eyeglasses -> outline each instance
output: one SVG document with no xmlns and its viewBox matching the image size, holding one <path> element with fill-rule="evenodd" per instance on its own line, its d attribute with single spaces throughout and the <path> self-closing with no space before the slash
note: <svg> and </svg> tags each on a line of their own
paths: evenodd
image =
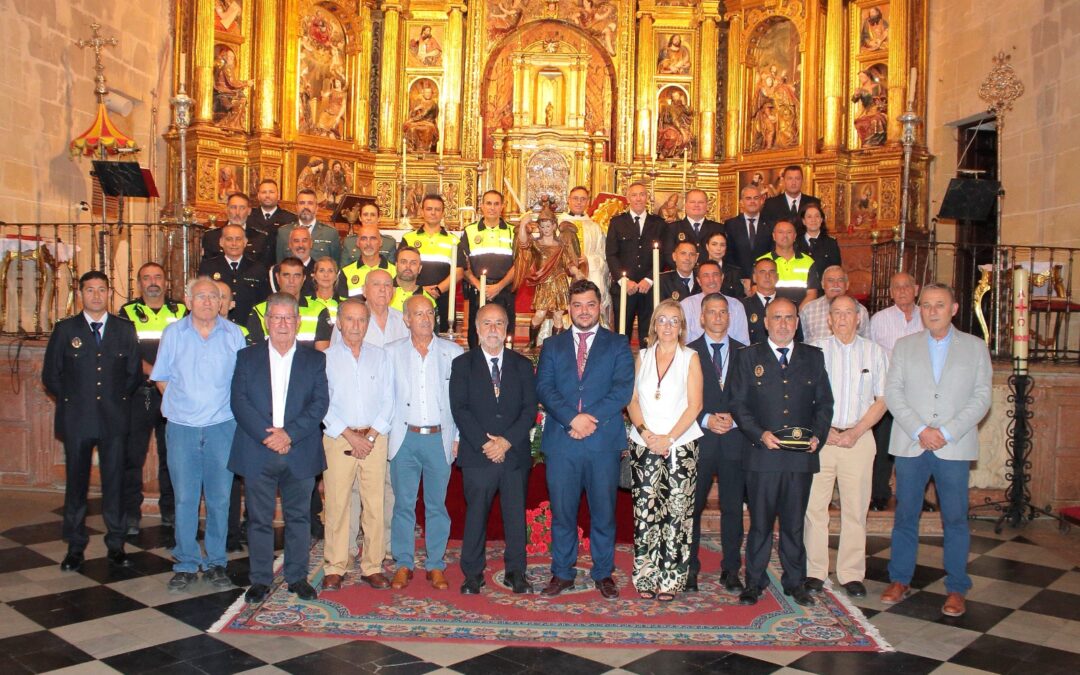
<svg viewBox="0 0 1080 675">
<path fill-rule="evenodd" d="M 294 315 L 267 315 L 266 318 L 267 323 L 279 323 L 283 324 L 297 322 L 298 316 Z"/>
<path fill-rule="evenodd" d="M 656 319 L 657 324 L 661 326 L 669 326 L 676 327 L 681 325 L 681 320 L 677 317 L 673 317 L 661 316 Z"/>
</svg>

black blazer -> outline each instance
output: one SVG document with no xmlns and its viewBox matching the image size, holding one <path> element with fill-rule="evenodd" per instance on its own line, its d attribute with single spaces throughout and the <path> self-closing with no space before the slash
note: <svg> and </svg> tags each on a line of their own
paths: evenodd
<svg viewBox="0 0 1080 675">
<path fill-rule="evenodd" d="M 529 359 L 509 349 L 503 350 L 500 395 L 496 399 L 491 379 L 490 360 L 479 346 L 455 358 L 452 363 L 449 390 L 452 415 L 460 433 L 459 449 L 456 463 L 463 468 L 476 468 L 494 464 L 483 454 L 482 446 L 489 441 L 487 434 L 504 437 L 512 444 L 504 460 L 508 468 L 529 468 L 532 462 L 529 433 L 536 423 L 537 403 L 533 365 Z"/>
<path fill-rule="evenodd" d="M 670 270 L 660 274 L 660 292 L 661 300 L 670 298 L 680 301 L 687 297 L 701 293 L 701 288 L 692 272 L 691 279 L 692 286 L 688 293 L 679 279 L 678 271 Z"/>
<path fill-rule="evenodd" d="M 242 326 L 246 321 L 253 306 L 265 300 L 270 292 L 267 268 L 261 263 L 246 256 L 240 260 L 238 270 L 234 272 L 225 257 L 221 255 L 204 261 L 199 265 L 198 276 L 208 276 L 215 280 L 222 280 L 229 284 L 232 290 L 235 306 L 229 313 L 228 319 Z"/>
<path fill-rule="evenodd" d="M 791 213 L 787 193 L 782 192 L 765 200 L 763 204 L 761 213 L 767 217 L 773 223 L 783 220 L 793 223 L 797 229 L 802 226 L 801 216 Z M 816 205 L 820 210 L 821 206 L 820 198 L 804 193 L 800 196 L 798 208 L 799 212 L 810 205 Z"/>
<path fill-rule="evenodd" d="M 816 238 L 813 245 L 808 244 L 803 230 L 797 237 L 795 243 L 795 252 L 806 254 L 813 258 L 819 281 L 818 288 L 820 294 L 822 290 L 820 280 L 826 268 L 836 265 L 842 265 L 840 248 L 836 239 L 829 235 L 823 234 Z"/>
<path fill-rule="evenodd" d="M 262 263 L 267 264 L 271 261 L 271 257 L 274 250 L 271 246 L 270 236 L 261 230 L 248 225 L 245 228 L 247 239 L 244 255 Z M 220 244 L 222 226 L 209 230 L 204 233 L 202 240 L 203 253 L 202 262 L 203 262 L 223 254 Z"/>
<path fill-rule="evenodd" d="M 729 385 L 734 419 L 752 446 L 746 457 L 744 468 L 751 471 L 774 472 L 784 471 L 816 473 L 819 469 L 819 454 L 766 449 L 759 441 L 763 433 L 793 426 L 809 427 L 820 442 L 819 449 L 827 439 L 833 412 L 833 398 L 822 351 L 804 343 L 795 343 L 787 368 L 783 370 L 768 343 L 760 343 L 740 350 L 729 372 Z"/>
<path fill-rule="evenodd" d="M 237 423 L 228 464 L 228 470 L 245 477 L 257 477 L 273 452 L 261 443 L 268 435 L 266 429 L 273 426 L 272 389 L 269 355 L 270 343 L 267 339 L 238 351 L 231 387 L 231 407 Z M 291 439 L 291 448 L 286 455 L 286 464 L 294 478 L 302 479 L 316 476 L 327 468 L 322 443 L 321 424 L 330 404 L 324 354 L 298 343 L 293 357 L 284 415 L 284 429 Z"/>
<path fill-rule="evenodd" d="M 728 241 L 728 247 L 725 260 L 737 266 L 741 269 L 743 277 L 748 279 L 752 277 L 754 263 L 758 257 L 772 250 L 774 243 L 772 239 L 773 224 L 760 213 L 756 225 L 756 236 L 754 242 L 750 242 L 745 218 L 741 214 L 724 222 L 724 226 Z"/>
<path fill-rule="evenodd" d="M 278 206 L 269 220 L 264 217 L 260 207 L 256 204 L 249 215 L 246 223 L 248 227 L 256 229 L 264 233 L 267 237 L 269 257 L 261 261 L 268 267 L 272 266 L 276 253 L 278 232 L 283 226 L 295 224 L 299 218 L 293 213 Z"/>
<path fill-rule="evenodd" d="M 748 296 L 744 297 L 742 301 L 746 314 L 749 332 L 749 338 L 752 345 L 765 341 L 769 335 L 764 325 L 765 309 L 764 304 L 755 292 Z M 800 343 L 803 339 L 803 333 L 801 323 L 797 327 L 794 340 Z M 774 299 L 778 296 L 774 293 Z"/>
<path fill-rule="evenodd" d="M 688 219 L 684 218 L 667 225 L 665 239 L 662 245 L 662 257 L 669 265 L 673 265 L 672 254 L 677 244 L 682 241 L 691 241 L 697 245 L 699 253 L 699 261 L 703 261 L 708 259 L 706 243 L 711 235 L 718 232 L 725 233 L 724 227 L 721 223 L 706 218 L 702 222 L 699 235 L 695 237 L 693 228 Z"/>
<path fill-rule="evenodd" d="M 744 275 L 741 267 L 733 264 L 723 263 L 722 268 L 724 279 L 721 289 L 721 293 L 740 300 L 746 296 L 745 288 L 742 282 Z"/>
<path fill-rule="evenodd" d="M 625 271 L 629 280 L 638 282 L 653 275 L 652 260 L 654 243 L 662 247 L 667 225 L 663 219 L 654 214 L 647 214 L 643 229 L 640 234 L 629 211 L 613 217 L 608 228 L 606 243 L 606 255 L 614 294 L 618 292 L 618 283 Z M 661 268 L 671 267 L 670 263 L 665 266 L 661 251 Z"/>
<path fill-rule="evenodd" d="M 99 349 L 83 313 L 79 313 L 57 323 L 49 339 L 42 367 L 42 380 L 46 391 L 57 399 L 53 430 L 61 440 L 70 441 L 86 438 L 109 438 L 126 435 L 129 431 L 130 409 L 129 397 L 141 381 L 141 362 L 135 328 L 129 321 L 113 314 L 108 315 Z"/>
<path fill-rule="evenodd" d="M 687 345 L 697 351 L 702 365 L 703 383 L 703 408 L 698 420 L 700 426 L 701 416 L 706 414 L 731 412 L 730 385 L 723 388 L 712 364 L 712 354 L 704 335 Z M 727 460 L 742 460 L 749 445 L 744 435 L 736 428 L 725 434 L 716 434 L 706 426 L 701 426 L 704 435 L 701 440 L 702 451 L 718 452 L 721 458 Z M 724 356 L 728 361 L 728 381 L 735 368 L 734 360 L 739 350 L 747 346 L 729 337 L 728 348 Z"/>
</svg>

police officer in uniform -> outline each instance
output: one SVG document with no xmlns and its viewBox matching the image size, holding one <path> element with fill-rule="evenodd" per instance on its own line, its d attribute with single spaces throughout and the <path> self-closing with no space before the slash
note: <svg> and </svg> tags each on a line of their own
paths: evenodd
<svg viewBox="0 0 1080 675">
<path fill-rule="evenodd" d="M 359 228 L 368 225 L 374 225 L 378 232 L 380 214 L 377 206 L 371 202 L 365 202 L 361 208 L 359 222 L 354 228 L 354 232 L 345 237 L 339 262 L 339 266 L 343 268 L 361 258 L 361 252 L 359 242 Z M 398 243 L 393 237 L 380 232 L 379 236 L 380 240 L 379 253 L 390 263 L 395 263 Z"/>
<path fill-rule="evenodd" d="M 235 304 L 229 315 L 229 319 L 235 323 L 244 324 L 253 306 L 265 300 L 269 293 L 268 272 L 264 264 L 244 255 L 247 237 L 243 228 L 234 225 L 227 225 L 222 228 L 221 244 L 222 255 L 203 261 L 198 268 L 198 276 L 208 276 L 217 281 L 224 281 L 229 284 Z"/>
<path fill-rule="evenodd" d="M 652 287 L 653 272 L 652 265 L 653 248 L 661 245 L 666 236 L 667 224 L 658 215 L 647 213 L 648 189 L 642 182 L 630 185 L 627 192 L 628 210 L 612 218 L 607 233 L 605 248 L 611 280 L 610 292 L 613 299 L 620 297 L 620 281 L 625 272 L 627 281 L 627 316 L 625 326 L 629 336 L 636 315 L 638 323 L 638 343 L 644 346 L 653 310 Z M 614 325 L 619 325 L 619 301 L 614 304 Z M 671 265 L 661 260 L 662 267 Z"/>
<path fill-rule="evenodd" d="M 245 255 L 255 260 L 268 264 L 272 253 L 270 235 L 248 223 L 251 211 L 249 198 L 245 194 L 237 192 L 228 196 L 226 205 L 228 225 L 236 225 L 244 228 L 246 237 Z M 205 232 L 202 239 L 203 253 L 202 262 L 222 254 L 221 240 L 224 228 L 224 227 L 210 229 Z"/>
<path fill-rule="evenodd" d="M 740 597 L 740 604 L 754 605 L 768 585 L 767 568 L 772 548 L 774 524 L 779 517 L 780 534 L 779 555 L 783 569 L 782 584 L 784 593 L 803 606 L 813 605 L 815 601 L 805 587 L 806 563 L 803 529 L 813 474 L 819 470 L 818 447 L 827 440 L 833 413 L 833 397 L 821 350 L 794 340 L 798 319 L 797 308 L 791 300 L 779 297 L 768 305 L 765 321 L 769 339 L 737 351 L 731 385 L 731 398 L 734 421 L 752 445 L 744 460 L 750 518 L 750 526 L 746 546 L 746 586 Z M 800 450 L 784 449 L 783 441 Z"/>
<path fill-rule="evenodd" d="M 514 272 L 514 230 L 502 217 L 504 201 L 503 195 L 494 189 L 483 193 L 481 204 L 483 218 L 465 228 L 458 253 L 458 266 L 464 268 L 464 277 L 468 283 L 464 288 L 469 305 L 468 330 L 468 343 L 471 350 L 479 344 L 475 319 L 480 303 L 479 292 L 481 274 L 486 273 L 486 301 L 503 307 L 507 315 L 507 330 L 512 340 L 515 323 L 515 295 L 513 290 Z"/>
<path fill-rule="evenodd" d="M 131 396 L 139 382 L 140 363 L 136 333 L 130 322 L 107 312 L 110 290 L 108 277 L 99 270 L 83 274 L 78 283 L 84 311 L 56 324 L 49 340 L 42 368 L 42 378 L 45 389 L 56 399 L 55 432 L 64 444 L 66 489 L 64 502 L 62 536 L 69 546 L 60 570 L 77 571 L 82 567 L 89 538 L 86 530 L 87 498 L 94 448 L 98 448 L 98 465 L 101 479 L 103 516 L 107 530 L 105 537 L 109 564 L 128 568 L 132 564 L 124 552 L 125 522 L 122 501 L 125 439 L 129 431 Z"/>
<path fill-rule="evenodd" d="M 767 257 L 763 257 L 755 262 L 753 270 L 754 292 L 742 299 L 748 326 L 750 344 L 762 342 L 769 336 L 765 320 L 767 306 L 779 296 L 776 286 L 777 282 L 777 273 L 775 260 Z M 803 328 L 799 325 L 796 330 L 795 337 L 795 342 L 803 342 Z"/>
<path fill-rule="evenodd" d="M 417 281 L 427 294 L 435 299 L 438 317 L 438 332 L 446 332 L 450 329 L 449 304 L 449 276 L 451 265 L 457 263 L 452 258 L 453 246 L 458 243 L 457 237 L 448 233 L 441 223 L 445 208 L 443 197 L 430 193 L 423 198 L 421 210 L 424 223 L 420 229 L 405 234 L 402 239 L 400 248 L 409 247 L 415 248 L 420 254 L 422 265 Z M 461 269 L 458 268 L 457 278 L 461 278 Z"/>
<path fill-rule="evenodd" d="M 671 255 L 675 265 L 674 269 L 661 273 L 660 278 L 660 293 L 661 299 L 673 299 L 680 302 L 688 297 L 701 293 L 701 289 L 695 278 L 694 270 L 698 259 L 698 249 L 692 241 L 684 240 L 675 244 Z"/>
<path fill-rule="evenodd" d="M 131 398 L 131 420 L 124 462 L 124 496 L 123 505 L 127 521 L 127 536 L 139 535 L 143 492 L 143 472 L 151 432 L 155 434 L 158 460 L 159 510 L 163 525 L 170 527 L 174 524 L 175 502 L 167 465 L 166 422 L 160 411 L 161 395 L 157 388 L 148 378 L 154 364 L 161 335 L 167 326 L 183 317 L 188 312 L 185 305 L 165 296 L 165 270 L 157 262 L 147 262 L 139 268 L 136 276 L 142 296 L 123 305 L 120 314 L 134 324 L 137 334 L 141 364 L 140 384 Z"/>
<path fill-rule="evenodd" d="M 776 288 L 778 296 L 790 299 L 800 307 L 818 297 L 818 289 L 821 285 L 820 280 L 820 273 L 812 257 L 795 249 L 796 230 L 794 224 L 784 219 L 775 224 L 773 231 L 774 249 L 757 259 L 769 258 L 775 262 L 777 275 Z"/>
<path fill-rule="evenodd" d="M 281 261 L 276 267 L 276 280 L 279 291 L 292 295 L 298 300 L 300 317 L 297 338 L 300 342 L 310 345 L 321 351 L 329 345 L 332 331 L 329 310 L 320 303 L 312 301 L 302 293 L 306 277 L 303 263 L 297 258 L 289 257 Z M 256 344 L 265 339 L 268 334 L 265 318 L 267 304 L 265 300 L 254 306 L 246 323 L 251 342 Z"/>
<path fill-rule="evenodd" d="M 670 259 L 678 243 L 685 241 L 691 242 L 696 246 L 699 256 L 698 261 L 706 261 L 709 257 L 706 245 L 709 238 L 716 233 L 724 233 L 725 229 L 723 224 L 705 217 L 708 211 L 708 197 L 704 190 L 695 188 L 687 191 L 684 199 L 685 209 L 685 217 L 668 225 L 662 254 L 665 259 Z"/>
<path fill-rule="evenodd" d="M 408 298 L 414 295 L 422 295 L 435 305 L 435 298 L 428 294 L 424 288 L 416 282 L 423 267 L 420 254 L 414 247 L 403 247 L 397 251 L 397 275 L 394 281 L 394 292 L 390 302 L 390 307 L 400 312 L 404 310 L 404 305 Z"/>
<path fill-rule="evenodd" d="M 278 231 L 284 226 L 291 225 L 297 222 L 296 214 L 279 207 L 280 191 L 276 180 L 265 178 L 258 183 L 256 197 L 258 204 L 248 217 L 247 222 L 248 227 L 259 230 L 267 235 L 269 244 L 266 257 L 260 261 L 269 268 L 275 261 Z"/>
<path fill-rule="evenodd" d="M 393 279 L 396 275 L 396 267 L 381 251 L 381 234 L 376 224 L 363 224 L 359 229 L 355 237 L 360 254 L 359 258 L 349 264 L 343 265 L 337 279 L 336 294 L 342 297 L 350 297 L 362 294 L 367 274 L 374 269 L 381 269 L 387 271 Z"/>
</svg>

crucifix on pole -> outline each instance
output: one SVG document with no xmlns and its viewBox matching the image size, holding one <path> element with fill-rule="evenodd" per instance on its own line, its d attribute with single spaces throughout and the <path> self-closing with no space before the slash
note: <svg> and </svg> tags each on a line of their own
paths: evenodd
<svg viewBox="0 0 1080 675">
<path fill-rule="evenodd" d="M 105 86 L 104 65 L 102 61 L 102 51 L 107 46 L 118 46 L 119 42 L 116 37 L 103 38 L 100 34 L 101 25 L 95 22 L 91 24 L 92 35 L 90 39 L 79 39 L 74 42 L 80 49 L 89 47 L 93 49 L 95 57 L 95 92 L 101 103 L 108 92 Z"/>
</svg>

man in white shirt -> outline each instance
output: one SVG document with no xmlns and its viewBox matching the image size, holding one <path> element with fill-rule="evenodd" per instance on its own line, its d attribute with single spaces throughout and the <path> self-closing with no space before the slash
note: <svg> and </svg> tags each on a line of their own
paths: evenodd
<svg viewBox="0 0 1080 675">
<path fill-rule="evenodd" d="M 355 481 L 359 480 L 363 515 L 364 551 L 360 562 L 361 580 L 376 589 L 388 589 L 391 583 L 382 572 L 382 561 L 385 550 L 383 513 L 385 477 L 387 472 L 388 434 L 394 410 L 394 390 L 383 385 L 394 380 L 393 365 L 383 349 L 364 342 L 370 321 L 369 309 L 360 298 L 349 298 L 339 305 L 336 325 L 341 338 L 327 349 L 327 376 L 330 398 L 329 409 L 325 418 L 323 444 L 327 465 L 324 475 L 326 533 L 325 538 L 323 591 L 339 591 L 350 564 L 350 538 L 349 496 Z"/>
<path fill-rule="evenodd" d="M 687 332 L 686 342 L 690 343 L 702 335 L 704 331 L 700 320 L 702 299 L 713 293 L 720 293 L 724 281 L 724 277 L 721 266 L 715 261 L 707 260 L 699 265 L 696 273 L 701 292 L 680 302 L 685 315 Z M 727 332 L 735 339 L 745 345 L 750 343 L 748 326 L 745 309 L 738 299 L 724 295 L 728 302 L 729 327 Z"/>
<path fill-rule="evenodd" d="M 875 445 L 871 430 L 885 411 L 884 387 L 888 368 L 888 356 L 881 346 L 857 334 L 861 305 L 850 296 L 842 295 L 832 299 L 828 321 L 832 334 L 811 344 L 822 350 L 834 400 L 832 422 L 828 436 L 820 451 L 820 471 L 813 476 L 805 519 L 804 539 L 807 556 L 807 591 L 822 593 L 829 566 L 829 509 L 834 487 L 839 484 L 841 507 L 841 533 L 836 565 L 836 578 L 850 596 L 865 597 L 866 589 L 862 582 L 865 575 L 866 514 L 869 502 Z"/>
<path fill-rule="evenodd" d="M 830 326 L 830 308 L 832 300 L 842 295 L 846 295 L 849 287 L 849 279 L 842 266 L 834 265 L 825 269 L 822 275 L 823 296 L 806 303 L 800 310 L 800 321 L 805 341 L 809 343 L 826 338 L 832 334 Z M 859 317 L 857 334 L 864 338 L 870 339 L 870 321 L 868 312 L 861 304 L 857 303 Z"/>
</svg>

